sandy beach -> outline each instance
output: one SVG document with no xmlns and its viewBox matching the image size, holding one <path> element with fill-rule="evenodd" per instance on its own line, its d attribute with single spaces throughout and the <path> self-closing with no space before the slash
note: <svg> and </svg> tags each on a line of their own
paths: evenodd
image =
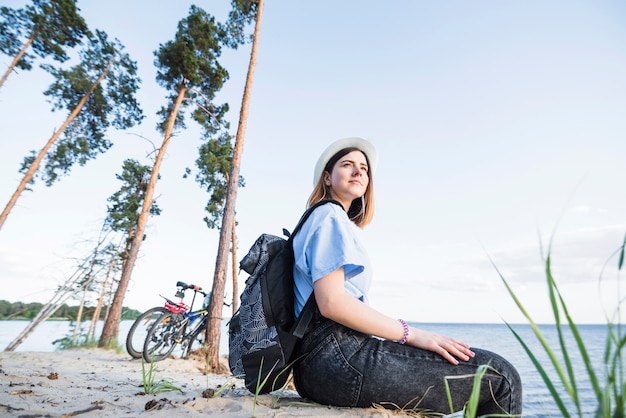
<svg viewBox="0 0 626 418">
<path fill-rule="evenodd" d="M 396 417 L 409 416 L 400 412 L 373 408 L 366 409 L 332 408 L 305 402 L 293 389 L 259 396 L 255 407 L 254 398 L 243 385 L 243 381 L 226 374 L 205 374 L 203 359 L 167 359 L 154 365 L 154 382 L 167 381 L 182 390 L 149 395 L 144 393 L 141 360 L 133 360 L 125 353 L 99 349 L 79 349 L 50 352 L 0 352 L 0 416 L 21 417 L 66 417 L 73 416 L 96 417 L 134 417 L 139 416 L 162 417 L 185 416 L 254 417 Z"/>
</svg>

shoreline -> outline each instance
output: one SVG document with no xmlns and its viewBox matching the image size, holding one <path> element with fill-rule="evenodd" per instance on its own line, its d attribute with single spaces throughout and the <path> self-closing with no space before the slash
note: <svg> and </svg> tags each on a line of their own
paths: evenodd
<svg viewBox="0 0 626 418">
<path fill-rule="evenodd" d="M 279 391 L 259 396 L 255 407 L 254 396 L 243 385 L 243 381 L 228 374 L 204 374 L 205 362 L 201 358 L 177 359 L 170 358 L 154 364 L 154 382 L 166 381 L 181 389 L 182 393 L 176 390 L 150 395 L 145 394 L 143 386 L 142 361 L 130 358 L 126 353 L 94 348 L 65 350 L 50 352 L 0 352 L 0 415 L 14 417 L 24 416 L 57 417 L 79 416 L 86 417 L 135 417 L 150 414 L 150 417 L 195 416 L 215 415 L 232 418 L 293 416 L 338 417 L 369 417 L 373 418 L 410 416 L 401 412 L 374 408 L 332 408 L 311 403 L 301 399 L 295 390 Z"/>
</svg>

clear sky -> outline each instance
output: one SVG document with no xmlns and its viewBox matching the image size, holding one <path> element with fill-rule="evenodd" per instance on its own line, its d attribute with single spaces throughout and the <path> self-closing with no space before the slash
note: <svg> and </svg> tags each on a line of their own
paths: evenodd
<svg viewBox="0 0 626 418">
<path fill-rule="evenodd" d="M 581 323 L 603 322 L 613 311 L 619 297 L 617 258 L 609 258 L 625 239 L 626 217 L 626 3 L 617 0 L 493 1 L 266 1 L 241 171 L 246 183 L 237 200 L 239 253 L 242 257 L 259 234 L 293 228 L 312 188 L 313 165 L 326 144 L 344 136 L 368 137 L 380 151 L 375 181 L 377 215 L 365 234 L 375 271 L 370 303 L 387 314 L 420 322 L 524 322 L 490 261 L 490 257 L 538 322 L 551 322 L 542 257 L 552 237 L 552 270 L 575 320 Z M 115 178 L 125 157 L 146 162 L 153 145 L 162 142 L 155 128 L 157 110 L 165 103 L 166 92 L 156 85 L 152 52 L 175 35 L 177 22 L 187 15 L 191 2 L 158 0 L 91 2 L 79 0 L 82 15 L 92 29 L 98 28 L 119 39 L 138 63 L 142 84 L 139 99 L 147 117 L 142 125 L 125 132 L 109 131 L 115 147 L 48 188 L 39 183 L 22 196 L 0 232 L 0 277 L 3 300 L 44 302 L 73 270 L 74 259 L 86 255 L 106 213 L 106 199 L 121 185 Z M 158 295 L 173 296 L 175 281 L 182 280 L 211 288 L 218 235 L 203 224 L 203 208 L 208 197 L 192 179 L 182 179 L 185 167 L 192 167 L 201 140 L 194 128 L 179 132 L 169 148 L 156 193 L 163 215 L 152 219 L 124 304 L 142 310 L 162 303 Z M 52 80 L 45 72 L 37 71 L 13 73 L 0 91 L 0 204 L 5 205 L 19 181 L 18 165 L 30 150 L 39 150 L 66 115 L 52 110 L 42 94 Z M 216 100 L 231 104 L 230 125 L 236 127 L 250 48 L 248 44 L 237 51 L 225 53 L 222 62 L 232 76 Z M 223 21 L 229 7 L 228 0 L 196 3 Z M 3 0 L 4 6 L 21 7 L 25 1 Z M 3 68 L 11 60 L 0 55 Z"/>
</svg>

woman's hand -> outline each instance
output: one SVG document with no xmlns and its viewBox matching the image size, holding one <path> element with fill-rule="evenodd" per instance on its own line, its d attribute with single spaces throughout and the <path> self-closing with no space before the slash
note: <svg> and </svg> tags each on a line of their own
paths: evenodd
<svg viewBox="0 0 626 418">
<path fill-rule="evenodd" d="M 435 352 L 454 365 L 459 365 L 458 359 L 466 361 L 475 356 L 468 345 L 463 342 L 450 338 L 416 328 L 410 326 L 407 344 L 419 348 Z"/>
<path fill-rule="evenodd" d="M 344 277 L 343 266 L 341 268 L 316 281 L 314 285 L 315 296 L 318 307 L 323 316 L 352 329 L 381 338 L 398 341 L 404 333 L 404 329 L 400 322 L 380 313 L 353 296 L 346 293 L 344 287 Z M 409 334 L 406 344 L 437 353 L 454 365 L 460 364 L 458 359 L 466 361 L 475 356 L 468 344 L 416 328 L 409 327 Z"/>
</svg>

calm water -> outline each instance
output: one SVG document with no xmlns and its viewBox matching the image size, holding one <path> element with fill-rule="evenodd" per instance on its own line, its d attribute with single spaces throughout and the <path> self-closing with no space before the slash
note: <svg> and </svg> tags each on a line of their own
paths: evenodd
<svg viewBox="0 0 626 418">
<path fill-rule="evenodd" d="M 524 417 L 562 417 L 542 379 L 522 347 L 506 325 L 502 324 L 413 324 L 418 327 L 454 337 L 472 345 L 498 353 L 514 364 L 521 376 L 523 384 L 523 401 Z M 585 417 L 594 415 L 596 402 L 595 397 L 588 379 L 584 364 L 578 355 L 578 350 L 574 340 L 569 332 L 566 332 L 566 347 L 572 360 L 577 382 Z M 578 328 L 596 372 L 600 374 L 605 347 L 607 330 L 605 325 L 580 325 Z M 514 329 L 526 343 L 543 366 L 553 382 L 559 380 L 551 365 L 550 361 L 528 325 L 512 325 Z M 538 327 L 553 350 L 559 347 L 558 336 L 554 325 L 542 325 Z M 569 404 L 569 410 L 573 412 L 573 407 Z"/>
<path fill-rule="evenodd" d="M 522 378 L 524 395 L 524 416 L 539 418 L 561 416 L 541 378 L 516 339 L 504 324 L 430 324 L 414 323 L 415 326 L 465 341 L 475 347 L 479 347 L 501 354 L 515 365 Z M 55 351 L 52 341 L 72 334 L 73 328 L 68 321 L 47 321 L 38 328 L 18 347 L 16 351 Z M 580 325 L 579 330 L 586 345 L 588 352 L 597 372 L 601 370 L 606 338 L 606 325 Z M 596 402 L 588 380 L 584 378 L 586 374 L 582 361 L 576 356 L 577 350 L 572 338 L 567 333 L 568 349 L 573 359 L 578 381 L 579 392 L 582 396 L 581 404 L 585 407 L 585 416 L 593 416 Z M 547 355 L 542 355 L 542 349 L 528 325 L 514 325 L 513 327 L 527 343 L 546 369 L 555 382 L 556 376 L 548 365 Z M 27 321 L 0 321 L 0 350 L 4 349 L 27 325 Z M 553 350 L 558 346 L 557 334 L 553 325 L 542 325 L 540 328 Z M 125 341 L 125 336 L 133 321 L 123 321 L 120 325 L 120 341 Z M 228 353 L 228 342 L 224 325 L 220 346 L 220 353 L 224 354 Z M 89 325 L 85 322 L 85 329 Z"/>
<path fill-rule="evenodd" d="M 15 351 L 39 351 L 48 352 L 55 351 L 58 346 L 54 345 L 53 341 L 66 337 L 71 337 L 74 330 L 74 324 L 67 321 L 47 321 L 34 330 L 22 343 Z M 30 321 L 19 321 L 0 321 L 0 352 L 9 344 L 24 330 Z M 131 319 L 126 321 L 121 321 L 118 333 L 119 344 L 124 347 L 126 336 L 133 322 Z M 228 350 L 228 344 L 226 330 L 226 320 L 222 325 L 222 337 L 220 343 L 220 354 L 227 354 Z M 81 324 L 81 332 L 86 333 L 90 325 L 90 321 L 86 321 Z M 95 335 L 99 338 L 103 325 L 103 321 L 99 321 L 97 327 Z"/>
</svg>

